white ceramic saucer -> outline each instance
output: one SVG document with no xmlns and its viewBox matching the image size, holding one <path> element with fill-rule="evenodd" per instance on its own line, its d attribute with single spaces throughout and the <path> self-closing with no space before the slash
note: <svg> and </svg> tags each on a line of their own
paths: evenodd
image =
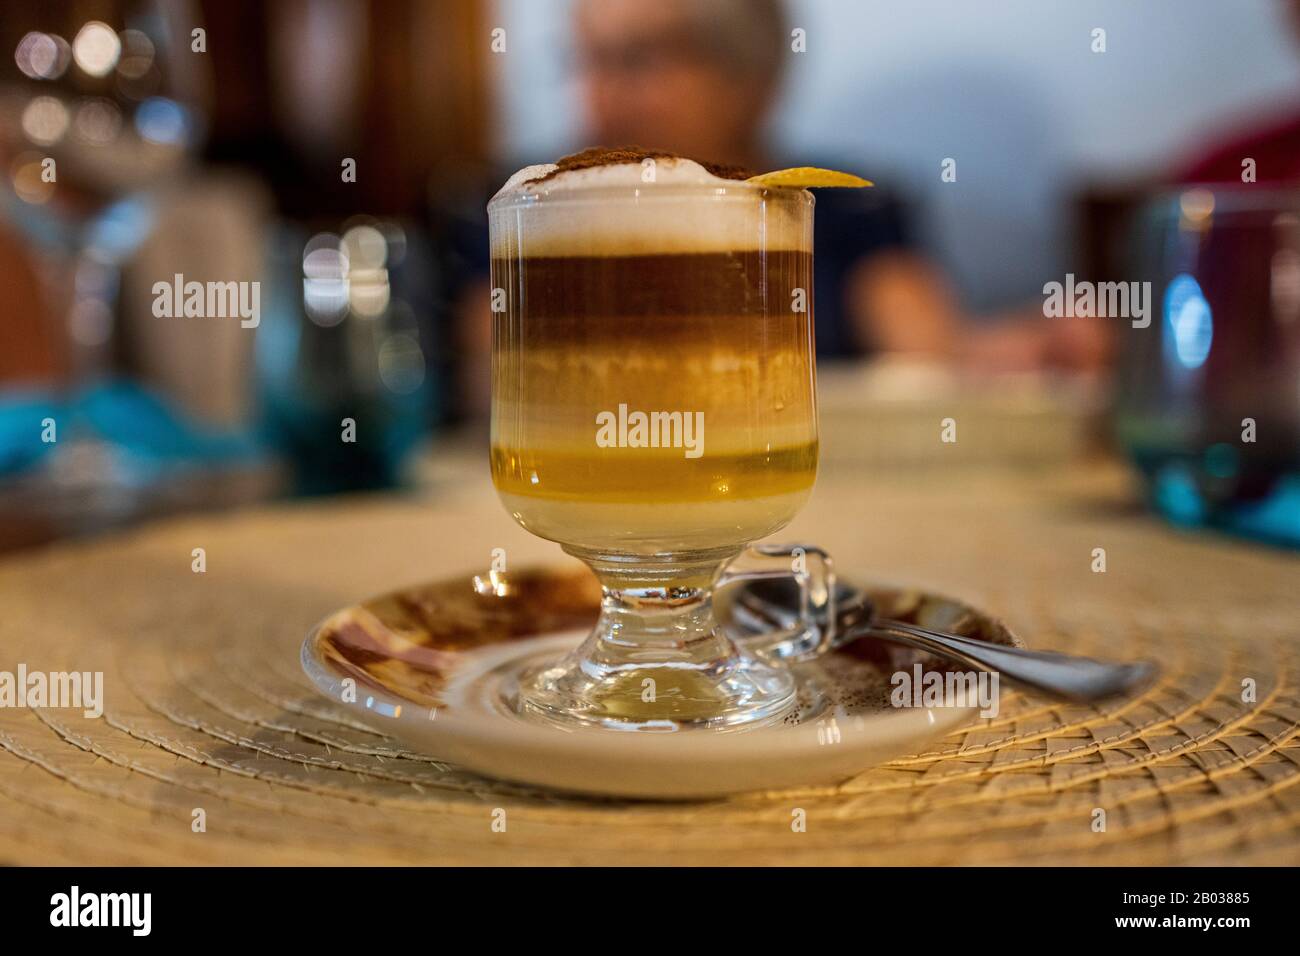
<svg viewBox="0 0 1300 956">
<path fill-rule="evenodd" d="M 352 709 L 366 723 L 416 749 L 480 773 L 512 781 L 589 794 L 651 798 L 704 798 L 739 792 L 838 783 L 878 763 L 919 750 L 928 741 L 973 721 L 976 706 L 897 707 L 890 705 L 890 674 L 921 664 L 924 673 L 944 671 L 944 663 L 909 650 L 869 641 L 857 642 L 797 671 L 806 704 L 779 725 L 729 731 L 632 732 L 544 725 L 517 717 L 505 702 L 511 677 L 522 660 L 558 655 L 578 644 L 596 618 L 600 590 L 591 576 L 548 570 L 512 571 L 507 595 L 479 594 L 470 579 L 446 580 L 396 592 L 335 613 L 311 632 L 302 647 L 302 666 L 316 687 L 330 699 Z M 943 627 L 996 643 L 1021 644 L 1002 624 L 960 603 L 930 594 L 881 588 L 867 588 L 882 615 Z"/>
</svg>

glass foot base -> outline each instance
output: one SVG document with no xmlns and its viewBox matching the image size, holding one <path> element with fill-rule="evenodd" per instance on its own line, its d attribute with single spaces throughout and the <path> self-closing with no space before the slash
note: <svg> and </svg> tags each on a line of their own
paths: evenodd
<svg viewBox="0 0 1300 956">
<path fill-rule="evenodd" d="M 693 728 L 730 729 L 776 723 L 795 710 L 798 681 L 786 665 L 742 651 L 713 618 L 712 590 L 724 567 L 737 557 L 737 547 L 685 554 L 600 554 L 566 546 L 565 550 L 588 563 L 603 586 L 600 618 L 581 646 L 563 658 L 525 670 L 507 693 L 509 706 L 520 716 L 572 728 L 582 726 L 669 733 Z M 786 577 L 789 555 L 784 551 L 775 556 L 760 556 L 761 563 Z"/>
<path fill-rule="evenodd" d="M 569 726 L 598 726 L 610 729 L 669 732 L 693 728 L 732 728 L 777 722 L 793 709 L 796 697 L 794 677 L 787 668 L 767 664 L 740 653 L 726 637 L 715 633 L 701 642 L 709 647 L 684 645 L 669 655 L 660 650 L 657 661 L 639 661 L 625 648 L 612 648 L 600 635 L 592 635 L 578 650 L 559 661 L 531 669 L 520 676 L 514 701 L 516 711 L 526 717 Z"/>
</svg>

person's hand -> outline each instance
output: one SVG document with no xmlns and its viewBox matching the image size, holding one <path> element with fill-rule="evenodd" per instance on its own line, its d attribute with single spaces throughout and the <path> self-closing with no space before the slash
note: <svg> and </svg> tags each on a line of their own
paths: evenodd
<svg viewBox="0 0 1300 956">
<path fill-rule="evenodd" d="M 971 371 L 991 373 L 1055 370 L 1092 374 L 1104 371 L 1110 365 L 1113 342 L 1111 328 L 1106 319 L 1099 317 L 1047 318 L 1034 311 L 1026 311 L 1018 315 L 984 325 L 966 324 L 959 351 L 959 364 Z"/>
<path fill-rule="evenodd" d="M 880 253 L 861 262 L 851 274 L 847 290 L 850 314 L 854 316 L 859 338 L 877 353 L 903 354 L 921 357 L 950 357 L 957 346 L 960 319 L 956 301 L 940 270 L 922 257 L 909 253 Z"/>
</svg>

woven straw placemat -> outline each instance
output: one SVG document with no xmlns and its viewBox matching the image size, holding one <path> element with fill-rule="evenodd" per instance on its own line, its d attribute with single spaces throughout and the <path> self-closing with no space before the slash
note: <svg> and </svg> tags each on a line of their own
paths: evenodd
<svg viewBox="0 0 1300 956">
<path fill-rule="evenodd" d="M 557 549 L 515 528 L 477 470 L 426 498 L 366 498 L 170 523 L 130 534 L 24 554 L 0 564 L 0 669 L 105 671 L 105 714 L 96 721 L 68 709 L 0 709 L 0 863 L 645 864 L 1300 863 L 1300 694 L 1297 689 L 1297 558 L 1225 539 L 1181 534 L 1125 506 L 1117 471 L 1035 478 L 973 473 L 896 481 L 829 475 L 785 539 L 818 540 L 855 577 L 928 587 L 976 603 L 1008 621 L 1031 645 L 1118 657 L 1157 656 L 1167 665 L 1160 681 L 1138 698 L 1092 707 L 1052 704 L 1015 695 L 998 716 L 935 742 L 924 753 L 867 771 L 842 785 L 687 804 L 583 800 L 482 779 L 398 746 L 315 694 L 298 669 L 298 648 L 307 628 L 331 611 L 394 586 L 486 569 L 492 548 L 504 547 L 511 562 L 557 561 Z M 1105 550 L 1106 571 L 1095 571 L 1097 548 Z M 207 570 L 192 570 L 201 547 Z"/>
</svg>

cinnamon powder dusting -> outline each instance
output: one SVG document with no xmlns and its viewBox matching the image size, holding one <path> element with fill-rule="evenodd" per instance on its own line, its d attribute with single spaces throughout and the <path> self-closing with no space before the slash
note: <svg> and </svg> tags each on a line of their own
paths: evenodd
<svg viewBox="0 0 1300 956">
<path fill-rule="evenodd" d="M 637 146 L 624 146 L 615 148 L 601 147 L 591 147 L 566 156 L 557 161 L 555 170 L 528 182 L 541 183 L 567 172 L 618 164 L 639 164 L 647 158 L 660 159 L 688 159 L 666 151 L 647 149 Z M 754 175 L 752 171 L 739 166 L 721 164 L 698 160 L 693 160 L 713 175 L 728 180 L 744 180 Z"/>
</svg>

